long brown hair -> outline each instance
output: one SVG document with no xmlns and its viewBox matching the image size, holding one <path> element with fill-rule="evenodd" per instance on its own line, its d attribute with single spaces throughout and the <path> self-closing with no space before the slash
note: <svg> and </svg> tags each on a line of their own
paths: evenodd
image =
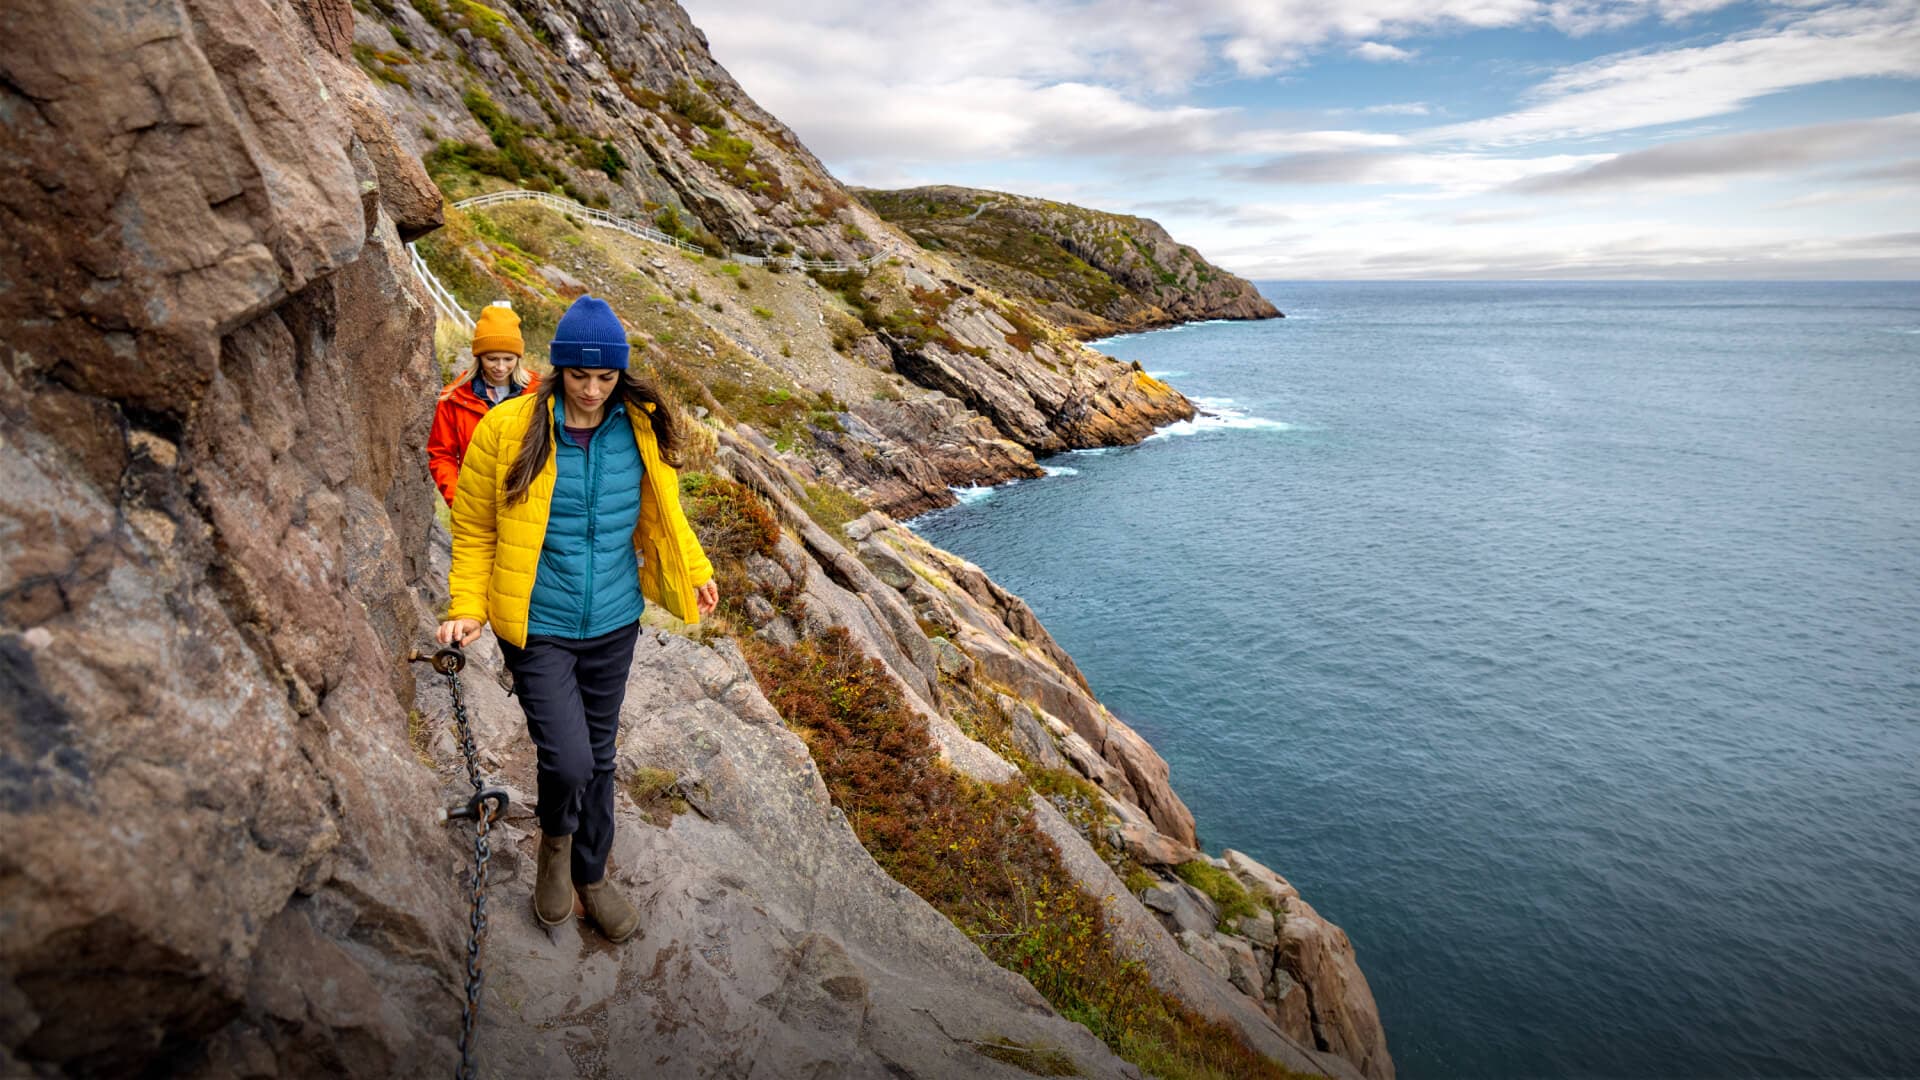
<svg viewBox="0 0 1920 1080">
<path fill-rule="evenodd" d="M 550 378 L 542 379 L 535 395 L 527 432 L 518 452 L 508 468 L 505 489 L 505 502 L 510 505 L 522 501 L 552 452 L 551 406 L 554 397 L 561 392 L 564 368 L 556 367 Z M 622 372 L 616 390 L 607 403 L 609 408 L 616 404 L 626 405 L 630 424 L 635 416 L 644 415 L 649 419 L 661 459 L 674 468 L 680 468 L 682 443 L 673 407 L 653 382 L 628 369 Z M 653 404 L 650 411 L 643 408 L 643 403 Z"/>
</svg>

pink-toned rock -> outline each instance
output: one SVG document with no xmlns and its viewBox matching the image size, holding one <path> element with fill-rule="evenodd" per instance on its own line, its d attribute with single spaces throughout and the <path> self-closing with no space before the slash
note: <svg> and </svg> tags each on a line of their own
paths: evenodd
<svg viewBox="0 0 1920 1080">
<path fill-rule="evenodd" d="M 1232 969 L 1226 953 L 1214 942 L 1213 935 L 1182 928 L 1175 935 L 1182 949 L 1209 971 L 1224 980 L 1230 979 Z"/>
<path fill-rule="evenodd" d="M 1281 930 L 1278 966 L 1306 987 L 1315 1043 L 1355 1064 L 1371 1080 L 1392 1080 L 1394 1069 L 1371 990 L 1356 961 L 1352 946 L 1344 931 L 1321 918 L 1305 900 L 1291 899 Z"/>
<path fill-rule="evenodd" d="M 1358 965 L 1351 942 L 1343 930 L 1321 918 L 1287 880 L 1244 852 L 1228 849 L 1221 860 L 1256 897 L 1284 905 L 1285 914 L 1274 924 L 1261 922 L 1259 916 L 1240 919 L 1237 925 L 1253 941 L 1265 945 L 1277 931 L 1275 985 L 1282 989 L 1268 994 L 1277 1021 L 1297 1039 L 1299 1018 L 1303 1013 L 1311 1018 L 1312 1043 L 1353 1063 L 1372 1080 L 1392 1080 L 1393 1066 L 1370 987 Z M 1298 985 L 1296 993 L 1284 989 L 1288 978 Z"/>
<path fill-rule="evenodd" d="M 1128 854 L 1144 866 L 1176 866 L 1194 859 L 1197 853 L 1194 849 L 1150 828 L 1122 823 L 1117 828 L 1120 839 Z"/>
<path fill-rule="evenodd" d="M 1272 972 L 1266 991 L 1267 1011 L 1284 1033 L 1289 1037 L 1305 1045 L 1316 1046 L 1307 989 L 1285 971 L 1277 967 Z"/>
<path fill-rule="evenodd" d="M 1262 967 L 1258 962 L 1255 948 L 1245 939 L 1235 935 L 1216 932 L 1211 940 L 1227 958 L 1229 966 L 1228 976 L 1233 985 L 1244 994 L 1258 1001 L 1262 999 L 1271 970 L 1270 966 Z"/>
<path fill-rule="evenodd" d="M 1299 896 L 1298 890 L 1281 876 L 1244 853 L 1229 848 L 1222 855 L 1230 868 L 1244 884 L 1262 896 L 1276 902 L 1284 902 Z"/>
</svg>

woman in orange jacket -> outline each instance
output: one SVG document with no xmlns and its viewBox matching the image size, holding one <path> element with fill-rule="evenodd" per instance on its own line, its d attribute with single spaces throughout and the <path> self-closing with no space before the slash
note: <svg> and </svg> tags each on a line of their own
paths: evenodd
<svg viewBox="0 0 1920 1080">
<path fill-rule="evenodd" d="M 453 504 L 460 467 L 476 426 L 492 407 L 524 391 L 536 390 L 539 378 L 523 364 L 524 346 L 517 315 L 509 307 L 497 304 L 485 308 L 477 321 L 472 342 L 473 362 L 461 371 L 439 397 L 427 445 L 430 473 L 448 506 Z"/>
</svg>

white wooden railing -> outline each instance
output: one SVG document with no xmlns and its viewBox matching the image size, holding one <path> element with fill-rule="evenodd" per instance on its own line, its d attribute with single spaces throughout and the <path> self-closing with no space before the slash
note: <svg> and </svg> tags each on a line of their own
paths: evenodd
<svg viewBox="0 0 1920 1080">
<path fill-rule="evenodd" d="M 552 193 L 520 189 L 507 189 L 456 202 L 455 207 L 461 209 L 476 209 L 513 201 L 530 201 L 539 203 L 602 227 L 612 229 L 640 239 L 693 253 L 703 253 L 705 249 L 668 234 L 647 224 L 584 205 Z M 761 266 L 776 270 L 795 270 L 831 273 L 851 272 L 864 274 L 891 254 L 890 250 L 883 250 L 865 259 L 855 261 L 806 259 L 790 256 L 759 256 L 728 251 L 721 257 L 744 265 Z"/>
<path fill-rule="evenodd" d="M 703 254 L 705 249 L 675 237 L 649 225 L 544 192 L 521 189 L 506 189 L 454 203 L 456 209 L 478 209 L 509 202 L 534 201 L 604 228 L 690 253 Z M 892 251 L 885 249 L 865 259 L 856 261 L 804 259 L 790 256 L 759 256 L 728 251 L 723 258 L 741 264 L 781 270 L 833 273 L 867 273 Z M 414 244 L 406 244 L 413 271 L 427 289 L 439 317 L 453 321 L 471 334 L 476 320 L 465 311 L 451 291 L 435 276 Z"/>
<path fill-rule="evenodd" d="M 452 293 L 434 275 L 413 243 L 409 242 L 406 246 L 409 254 L 409 259 L 415 273 L 429 293 L 438 316 L 456 323 L 469 333 L 474 330 L 475 320 L 466 313 Z"/>
</svg>

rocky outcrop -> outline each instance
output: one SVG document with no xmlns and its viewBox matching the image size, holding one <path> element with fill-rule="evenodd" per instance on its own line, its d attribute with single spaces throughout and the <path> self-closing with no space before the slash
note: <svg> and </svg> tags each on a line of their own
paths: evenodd
<svg viewBox="0 0 1920 1080">
<path fill-rule="evenodd" d="M 0 697 L 0 774 L 4 774 L 0 996 L 7 1000 L 1 1072 L 51 1062 L 79 1072 L 190 1071 L 262 1055 L 298 1072 L 325 1060 L 359 1073 L 417 1072 L 447 1061 L 460 919 L 454 852 L 436 829 L 389 827 L 430 813 L 439 786 L 420 768 L 380 767 L 404 747 L 410 675 L 395 658 L 426 616 L 409 586 L 422 574 L 429 488 L 420 456 L 432 379 L 429 312 L 415 298 L 399 231 L 430 227 L 417 163 L 375 153 L 346 101 L 362 76 L 326 49 L 299 8 L 185 1 L 130 8 L 58 3 L 6 9 L 5 139 L 13 170 L 0 194 L 8 218 L 0 311 L 9 357 L 0 370 L 0 434 L 8 482 L 0 493 L 0 649 L 9 691 Z"/>
<path fill-rule="evenodd" d="M 1059 1056 L 1087 1076 L 1137 1076 L 1081 1027 L 1057 1017 L 1024 981 L 991 963 L 962 933 L 882 872 L 835 809 L 803 742 L 787 731 L 730 641 L 710 648 L 664 630 L 648 630 L 637 647 L 619 753 L 618 776 L 658 775 L 680 811 L 651 814 L 622 787 L 610 874 L 643 911 L 643 933 L 625 948 L 610 949 L 581 924 L 550 933 L 539 926 L 524 903 L 531 891 L 537 826 L 527 816 L 511 822 L 494 893 L 489 993 L 478 1053 L 497 1074 L 546 1077 L 631 1075 L 631 1063 L 646 1061 L 676 1076 L 1021 1076 L 990 1051 L 1021 1046 Z M 535 762 L 515 705 L 495 684 L 496 655 L 483 643 L 464 683 L 492 774 L 533 791 Z M 445 717 L 451 705 L 440 685 L 423 683 L 418 707 L 425 715 Z M 444 767 L 459 761 L 450 733 L 443 730 L 433 754 Z M 817 583 L 808 593 L 823 600 L 834 586 Z M 443 768 L 457 790 L 463 775 Z"/>
<path fill-rule="evenodd" d="M 1272 1001 L 1290 1035 L 1354 1062 L 1373 1080 L 1389 1080 L 1395 1074 L 1373 997 L 1345 931 L 1323 919 L 1284 878 L 1246 854 L 1228 849 L 1222 861 L 1253 894 L 1285 910 L 1271 942 L 1264 928 L 1248 935 L 1274 952 Z"/>
<path fill-rule="evenodd" d="M 1259 319 L 1280 317 L 1280 312 L 1248 281 L 1210 264 L 1195 249 L 1177 243 L 1154 221 L 1025 196 L 949 186 L 895 190 L 856 189 L 860 199 L 923 246 L 943 253 L 974 278 L 1008 295 L 1034 299 L 1045 317 L 1087 338 L 1205 319 Z"/>
<path fill-rule="evenodd" d="M 845 533 L 878 582 L 858 581 L 864 595 L 893 590 L 910 604 L 917 622 L 939 633 L 933 641 L 955 657 L 946 670 L 988 682 L 1012 717 L 1031 719 L 1031 729 L 1015 720 L 1015 744 L 1030 758 L 1049 758 L 1071 768 L 1105 791 L 1109 841 L 1115 849 L 1164 876 L 1112 910 L 1169 988 L 1210 1015 L 1234 1024 L 1258 1044 L 1266 1028 L 1252 1017 L 1262 1015 L 1292 1046 L 1348 1061 L 1370 1080 L 1392 1080 L 1393 1068 L 1370 990 L 1345 933 L 1320 917 L 1284 878 L 1240 851 L 1228 851 L 1218 860 L 1198 853 L 1192 816 L 1170 784 L 1167 766 L 1156 751 L 1095 699 L 1078 669 L 1022 601 L 991 581 L 978 567 L 931 545 L 876 511 L 848 525 Z M 1220 905 L 1203 891 L 1170 875 L 1173 868 L 1196 860 L 1231 874 L 1259 906 L 1222 926 Z M 1062 818 L 1058 836 L 1084 886 L 1103 896 L 1121 892 L 1111 868 L 1077 844 Z M 1289 1049 L 1269 1051 L 1299 1068 L 1327 1069 L 1324 1058 L 1288 1059 Z"/>
</svg>

